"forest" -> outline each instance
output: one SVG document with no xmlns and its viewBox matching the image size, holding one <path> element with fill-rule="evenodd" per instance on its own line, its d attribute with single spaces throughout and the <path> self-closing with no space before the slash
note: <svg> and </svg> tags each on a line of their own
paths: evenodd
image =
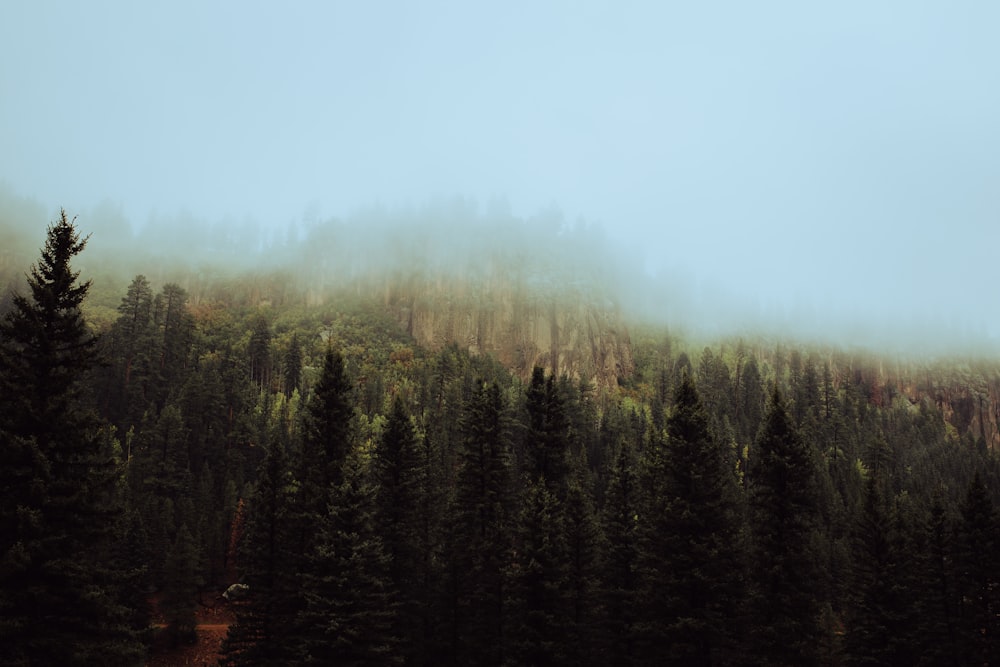
<svg viewBox="0 0 1000 667">
<path fill-rule="evenodd" d="M 347 275 L 334 269 L 353 255 L 341 245 L 306 243 L 316 255 L 294 273 L 269 266 L 214 273 L 190 266 L 170 273 L 151 261 L 123 281 L 87 262 L 89 238 L 66 213 L 48 227 L 39 256 L 0 255 L 6 291 L 0 300 L 0 658 L 4 665 L 137 665 L 198 639 L 198 607 L 225 607 L 234 618 L 219 651 L 219 665 L 1000 665 L 1000 431 L 1000 359 L 984 355 L 904 356 L 822 342 L 752 334 L 709 336 L 630 316 L 572 258 L 577 248 L 601 246 L 586 231 L 561 259 L 539 252 L 492 257 L 492 263 L 532 274 L 512 289 L 483 272 L 460 299 L 452 293 L 465 270 L 486 264 L 471 245 L 455 274 L 403 275 L 374 248 L 359 254 Z M 472 340 L 456 334 L 464 305 L 500 293 L 474 311 L 495 329 Z M 521 328 L 516 349 L 503 347 L 504 331 L 537 309 L 540 325 Z M 419 314 L 437 309 L 454 317 L 421 329 Z M 566 311 L 589 323 L 571 342 Z M 434 286 L 444 297 L 405 294 Z"/>
</svg>

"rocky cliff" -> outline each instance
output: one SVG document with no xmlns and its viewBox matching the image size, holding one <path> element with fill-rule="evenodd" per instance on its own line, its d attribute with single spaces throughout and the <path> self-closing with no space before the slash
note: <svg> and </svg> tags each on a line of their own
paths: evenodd
<svg viewBox="0 0 1000 667">
<path fill-rule="evenodd" d="M 592 382 L 598 386 L 616 386 L 620 378 L 630 375 L 634 369 L 629 335 L 616 305 L 581 286 L 492 274 L 478 279 L 408 277 L 387 282 L 384 292 L 385 305 L 397 320 L 421 345 L 436 349 L 453 342 L 475 354 L 493 354 L 506 366 L 526 379 L 535 365 L 542 366 L 550 372 Z"/>
<path fill-rule="evenodd" d="M 922 402 L 929 403 L 939 410 L 944 420 L 954 428 L 958 436 L 981 442 L 990 449 L 1000 450 L 1000 367 L 994 361 L 982 360 L 974 362 L 953 359 L 929 363 L 880 363 L 865 381 L 871 388 L 871 401 L 882 406 L 888 405 L 898 396 L 904 396 L 914 408 Z"/>
</svg>

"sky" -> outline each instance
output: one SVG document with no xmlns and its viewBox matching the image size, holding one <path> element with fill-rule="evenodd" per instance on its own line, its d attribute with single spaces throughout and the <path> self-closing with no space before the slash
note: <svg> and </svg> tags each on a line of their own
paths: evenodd
<svg viewBox="0 0 1000 667">
<path fill-rule="evenodd" d="M 51 208 L 85 211 L 108 201 L 135 224 L 184 211 L 209 220 L 236 219 L 278 228 L 303 219 L 345 216 L 371 205 L 408 207 L 441 197 L 466 197 L 490 207 L 499 202 L 520 217 L 555 208 L 567 219 L 600 224 L 648 271 L 737 310 L 806 321 L 813 327 L 878 328 L 890 320 L 916 334 L 1000 338 L 996 259 L 1000 237 L 1000 3 L 967 1 L 704 2 L 439 2 L 141 2 L 12 0 L 0 8 L 0 183 Z"/>
</svg>

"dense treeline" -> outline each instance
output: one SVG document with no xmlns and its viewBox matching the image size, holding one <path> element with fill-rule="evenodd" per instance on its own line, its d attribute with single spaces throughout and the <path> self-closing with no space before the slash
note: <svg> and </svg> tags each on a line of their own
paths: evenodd
<svg viewBox="0 0 1000 667">
<path fill-rule="evenodd" d="M 11 300 L 0 332 L 3 369 L 0 633 L 8 664 L 131 664 L 139 660 L 150 640 L 150 602 L 158 606 L 171 642 L 190 642 L 195 632 L 194 610 L 236 582 L 246 585 L 224 648 L 223 664 L 600 665 L 981 664 L 1000 660 L 997 614 L 1000 466 L 983 433 L 946 404 L 880 384 L 875 357 L 730 340 L 701 349 L 661 331 L 636 341 L 637 373 L 614 389 L 537 370 L 528 378 L 515 377 L 488 356 L 471 356 L 453 344 L 437 351 L 419 348 L 364 296 L 321 307 L 192 303 L 182 287 L 134 277 L 112 319 L 96 333 L 86 327 L 79 309 L 88 290 L 68 265 L 85 244 L 66 217 L 52 227 L 41 259 L 29 276 L 30 294 Z"/>
</svg>

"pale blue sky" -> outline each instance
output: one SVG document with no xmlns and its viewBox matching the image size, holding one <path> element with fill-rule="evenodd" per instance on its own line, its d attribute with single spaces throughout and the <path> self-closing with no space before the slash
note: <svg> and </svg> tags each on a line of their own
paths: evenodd
<svg viewBox="0 0 1000 667">
<path fill-rule="evenodd" d="M 458 194 L 486 203 L 499 196 L 525 218 L 554 204 L 570 219 L 585 218 L 634 243 L 636 259 L 686 279 L 695 291 L 722 293 L 747 311 L 806 313 L 823 327 L 828 319 L 858 322 L 897 318 L 925 327 L 1000 334 L 997 257 L 1000 244 L 1000 2 L 888 2 L 204 2 L 58 2 L 11 0 L 0 9 L 0 181 L 53 209 L 86 210 L 109 198 L 135 223 L 183 209 L 210 220 L 251 217 L 266 225 L 283 225 L 304 215 L 341 216 L 376 202 L 395 207 Z"/>
</svg>

